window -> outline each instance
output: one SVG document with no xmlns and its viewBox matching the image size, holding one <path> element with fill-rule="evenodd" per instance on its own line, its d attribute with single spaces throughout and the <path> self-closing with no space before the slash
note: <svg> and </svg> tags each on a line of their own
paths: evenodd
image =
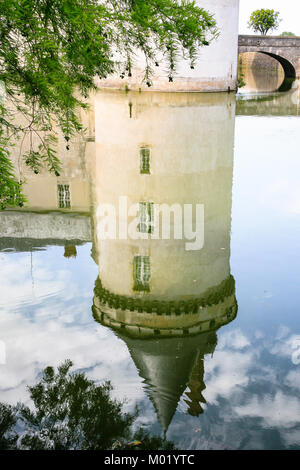
<svg viewBox="0 0 300 470">
<path fill-rule="evenodd" d="M 59 208 L 70 208 L 70 192 L 69 185 L 67 184 L 58 184 L 58 202 Z"/>
<path fill-rule="evenodd" d="M 148 291 L 150 290 L 149 283 L 151 275 L 150 268 L 150 257 L 148 256 L 144 256 L 136 255 L 138 256 L 134 256 L 134 290 L 137 291 Z"/>
<path fill-rule="evenodd" d="M 150 202 L 140 202 L 139 205 L 139 216 L 140 222 L 138 226 L 138 229 L 140 233 L 145 233 L 150 234 L 154 232 L 154 203 Z"/>
<path fill-rule="evenodd" d="M 148 148 L 141 148 L 140 151 L 140 173 L 143 174 L 150 174 L 150 149 Z"/>
</svg>

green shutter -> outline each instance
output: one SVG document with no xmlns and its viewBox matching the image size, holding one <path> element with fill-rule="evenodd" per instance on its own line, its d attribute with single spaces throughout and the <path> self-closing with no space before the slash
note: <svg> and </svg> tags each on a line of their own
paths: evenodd
<svg viewBox="0 0 300 470">
<path fill-rule="evenodd" d="M 70 208 L 70 192 L 69 185 L 67 184 L 58 184 L 58 204 L 59 208 Z"/>
<path fill-rule="evenodd" d="M 134 291 L 149 291 L 150 288 L 149 284 L 151 275 L 150 264 L 150 256 L 145 256 L 138 255 L 134 257 L 134 261 L 133 265 L 134 269 Z"/>
<path fill-rule="evenodd" d="M 148 148 L 141 148 L 140 151 L 140 173 L 143 174 L 150 174 L 150 149 Z"/>
</svg>

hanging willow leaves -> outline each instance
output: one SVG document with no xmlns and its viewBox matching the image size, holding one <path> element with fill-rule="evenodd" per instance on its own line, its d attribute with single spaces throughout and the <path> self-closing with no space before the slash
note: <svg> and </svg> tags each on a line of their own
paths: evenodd
<svg viewBox="0 0 300 470">
<path fill-rule="evenodd" d="M 26 136 L 30 143 L 23 156 L 26 164 L 37 174 L 44 165 L 52 174 L 59 175 L 60 163 L 56 153 L 56 133 L 61 130 L 67 141 L 75 134 L 82 131 L 78 110 L 87 108 L 86 99 L 95 87 L 95 77 L 102 79 L 117 72 L 123 77 L 131 75 L 137 51 L 142 52 L 145 58 L 144 81 L 150 87 L 154 68 L 162 58 L 168 63 L 169 80 L 173 82 L 179 58 L 183 56 L 194 67 L 199 48 L 209 44 L 218 34 L 214 17 L 192 1 L 180 0 L 0 0 L 0 83 L 5 86 L 6 97 L 0 104 L 0 128 L 2 133 L 1 150 L 8 159 L 7 149 L 17 141 L 22 155 L 22 139 Z M 18 195 L 21 181 L 16 182 L 6 160 L 6 166 L 1 174 L 0 199 L 2 207 L 8 204 L 17 204 L 21 201 Z M 10 196 L 15 187 L 15 197 Z M 23 117 L 20 125 L 18 116 Z"/>
</svg>

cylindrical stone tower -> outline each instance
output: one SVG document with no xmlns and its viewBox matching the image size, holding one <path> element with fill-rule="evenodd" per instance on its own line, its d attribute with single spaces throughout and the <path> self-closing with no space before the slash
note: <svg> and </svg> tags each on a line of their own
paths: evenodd
<svg viewBox="0 0 300 470">
<path fill-rule="evenodd" d="M 188 386 L 184 399 L 190 415 L 197 416 L 203 412 L 204 396 L 204 355 L 214 351 L 217 340 L 216 329 L 236 318 L 237 310 L 234 281 L 230 271 L 230 241 L 235 101 L 234 94 L 170 93 L 142 93 L 107 90 L 97 93 L 95 100 L 95 125 L 96 155 L 92 176 L 94 244 L 93 255 L 99 267 L 99 277 L 96 282 L 93 309 L 95 319 L 104 325 L 113 328 L 118 336 L 125 341 L 164 431 L 166 432 L 182 395 Z M 200 219 L 200 233 L 202 226 L 204 238 L 191 251 L 183 230 L 183 238 L 173 238 L 182 221 L 185 227 L 194 230 L 197 226 L 196 204 L 203 206 Z M 162 229 L 162 219 L 155 218 L 155 209 L 151 204 L 175 209 L 168 219 L 171 239 L 163 239 L 161 229 L 158 238 L 152 238 L 157 224 Z M 138 226 L 145 239 L 133 239 L 124 229 L 129 227 L 130 209 L 135 203 L 139 206 Z M 190 220 L 185 220 L 184 205 L 193 206 L 193 215 Z M 104 238 L 104 224 L 113 228 L 107 231 L 108 238 Z M 183 209 L 178 220 L 175 213 Z"/>
<path fill-rule="evenodd" d="M 99 267 L 99 278 L 95 304 L 104 315 L 103 322 L 116 327 L 123 328 L 138 336 L 152 336 L 158 333 L 165 336 L 203 331 L 224 323 L 235 315 L 234 281 L 231 276 L 229 260 L 230 254 L 231 205 L 235 103 L 233 94 L 147 93 L 98 92 L 95 101 L 96 152 L 95 167 L 92 172 L 94 185 L 94 255 Z M 128 231 L 132 220 L 130 209 L 138 205 L 139 239 L 133 238 Z M 156 220 L 155 209 L 164 205 L 167 210 L 170 238 L 163 236 L 163 217 Z M 188 238 L 188 229 L 198 232 L 191 247 Z M 113 233 L 103 234 L 105 223 L 111 224 Z M 185 210 L 187 206 L 192 207 L 192 217 L 189 221 Z M 159 236 L 155 239 L 153 230 L 159 227 Z M 175 230 L 181 231 L 181 237 L 175 237 Z M 110 211 L 104 218 L 103 207 Z M 197 216 L 197 205 L 201 208 Z"/>
</svg>

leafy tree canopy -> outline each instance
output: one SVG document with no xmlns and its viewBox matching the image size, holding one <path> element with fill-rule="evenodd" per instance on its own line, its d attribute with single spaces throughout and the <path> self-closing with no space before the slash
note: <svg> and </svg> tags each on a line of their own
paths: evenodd
<svg viewBox="0 0 300 470">
<path fill-rule="evenodd" d="M 286 32 L 282 32 L 280 36 L 290 36 L 295 37 L 296 35 L 295 34 L 291 32 L 288 32 L 284 31 Z"/>
<path fill-rule="evenodd" d="M 44 164 L 54 174 L 58 176 L 60 171 L 60 163 L 55 151 L 56 129 L 61 129 L 65 137 L 67 146 L 72 135 L 83 130 L 76 110 L 86 107 L 85 99 L 94 87 L 95 76 L 102 79 L 118 71 L 122 77 L 131 76 L 136 52 L 142 52 L 145 58 L 145 81 L 150 87 L 153 70 L 162 56 L 167 60 L 169 71 L 169 81 L 173 80 L 179 55 L 183 55 L 194 66 L 199 47 L 209 44 L 218 34 L 214 17 L 190 0 L 0 0 L 0 85 L 5 86 L 5 101 L 0 99 L 0 208 L 9 205 L 21 205 L 25 202 L 21 192 L 21 182 L 15 179 L 7 150 L 17 139 L 27 135 L 34 135 L 39 142 L 36 146 L 32 138 L 30 148 L 24 156 L 25 163 L 37 174 Z M 16 123 L 16 113 L 24 118 L 25 124 Z"/>
<path fill-rule="evenodd" d="M 123 412 L 123 403 L 111 398 L 110 394 L 112 387 L 108 381 L 98 386 L 83 373 L 70 372 L 72 362 L 68 360 L 59 366 L 57 372 L 51 367 L 47 367 L 43 372 L 41 379 L 36 385 L 29 387 L 30 395 L 34 406 L 30 408 L 21 403 L 14 407 L 0 403 L 0 450 L 8 449 L 33 450 L 75 450 L 140 449 L 149 450 L 174 449 L 173 443 L 165 440 L 158 436 L 150 436 L 148 432 L 141 428 L 133 432 L 132 425 L 138 414 L 133 415 Z"/>
<path fill-rule="evenodd" d="M 275 30 L 279 27 L 279 22 L 280 24 L 281 19 L 279 19 L 279 12 L 272 9 L 261 9 L 253 11 L 251 15 L 248 23 L 249 27 L 253 29 L 255 32 L 259 32 L 263 35 L 267 35 L 268 31 Z"/>
</svg>

